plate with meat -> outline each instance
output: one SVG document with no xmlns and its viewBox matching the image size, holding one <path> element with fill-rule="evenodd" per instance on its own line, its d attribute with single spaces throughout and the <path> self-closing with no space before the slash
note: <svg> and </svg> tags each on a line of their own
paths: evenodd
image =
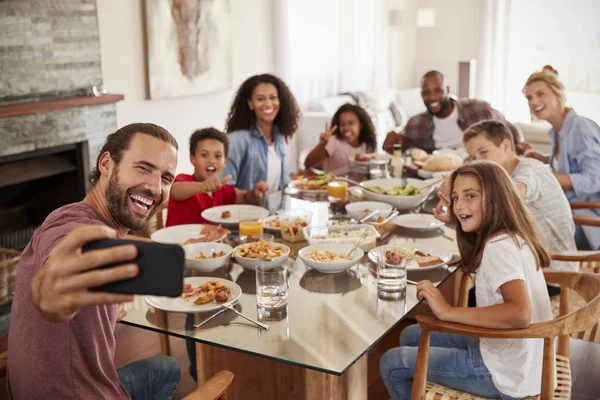
<svg viewBox="0 0 600 400">
<path fill-rule="evenodd" d="M 156 242 L 186 245 L 196 243 L 219 242 L 226 238 L 231 232 L 227 229 L 215 225 L 205 224 L 189 224 L 185 225 L 181 225 L 173 226 L 161 229 L 155 232 L 151 235 L 151 239 Z"/>
<path fill-rule="evenodd" d="M 278 215 L 273 215 L 268 217 L 263 220 L 263 225 L 264 229 L 279 232 L 281 231 L 281 223 L 280 219 Z"/>
<path fill-rule="evenodd" d="M 360 165 L 369 165 L 371 161 L 375 160 L 384 161 L 390 161 L 392 157 L 386 153 L 370 153 L 366 154 L 357 154 L 349 157 L 349 162 Z"/>
<path fill-rule="evenodd" d="M 212 277 L 189 277 L 184 279 L 184 289 L 182 295 L 175 298 L 155 296 L 145 296 L 145 300 L 148 305 L 161 310 L 173 312 L 186 313 L 204 312 L 217 310 L 223 307 L 222 304 L 228 302 L 234 305 L 241 295 L 242 291 L 239 285 L 231 281 L 224 279 Z"/>
<path fill-rule="evenodd" d="M 202 218 L 212 223 L 226 225 L 237 225 L 240 221 L 240 215 L 249 214 L 255 215 L 259 214 L 261 219 L 265 218 L 269 215 L 269 211 L 266 209 L 258 206 L 238 204 L 234 204 L 232 205 L 226 205 L 209 208 L 205 210 L 201 213 Z"/>
<path fill-rule="evenodd" d="M 290 187 L 296 189 L 300 192 L 315 193 L 328 193 L 328 184 L 334 180 L 334 176 L 328 173 L 324 172 L 313 176 L 303 176 L 301 175 L 287 185 Z"/>
<path fill-rule="evenodd" d="M 377 252 L 380 256 L 385 261 L 387 265 L 397 265 L 406 260 L 407 270 L 424 270 L 436 268 L 446 264 L 452 258 L 452 254 L 432 247 L 431 245 L 415 243 L 409 244 L 403 243 L 402 245 L 398 244 L 390 244 L 377 247 L 369 251 L 368 257 L 373 263 L 377 264 Z"/>
</svg>

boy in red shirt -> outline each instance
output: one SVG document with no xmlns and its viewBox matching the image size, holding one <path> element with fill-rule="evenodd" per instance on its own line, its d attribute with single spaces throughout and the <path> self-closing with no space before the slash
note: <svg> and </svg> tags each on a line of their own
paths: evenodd
<svg viewBox="0 0 600 400">
<path fill-rule="evenodd" d="M 166 227 L 185 224 L 203 224 L 208 222 L 201 217 L 201 213 L 206 209 L 217 206 L 240 203 L 258 204 L 263 195 L 268 191 L 268 183 L 261 181 L 257 182 L 253 190 L 242 190 L 226 184 L 230 176 L 220 179 L 219 177 L 226 164 L 228 151 L 228 139 L 226 134 L 214 128 L 204 128 L 194 132 L 190 138 L 190 161 L 194 167 L 194 175 L 178 174 L 172 186 L 168 206 Z"/>
</svg>

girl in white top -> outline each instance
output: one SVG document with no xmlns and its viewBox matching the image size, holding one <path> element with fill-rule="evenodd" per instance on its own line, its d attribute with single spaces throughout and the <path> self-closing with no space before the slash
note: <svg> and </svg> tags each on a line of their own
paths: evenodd
<svg viewBox="0 0 600 400">
<path fill-rule="evenodd" d="M 457 240 L 464 268 L 468 272 L 477 271 L 476 286 L 477 308 L 450 307 L 438 289 L 429 281 L 421 281 L 417 286 L 417 297 L 427 302 L 437 317 L 442 320 L 489 328 L 504 329 L 526 328 L 531 324 L 552 319 L 551 307 L 542 270 L 550 265 L 550 258 L 533 219 L 506 171 L 496 163 L 485 161 L 476 161 L 458 169 L 450 176 L 452 217 L 457 226 Z M 484 339 L 432 332 L 429 357 L 428 380 L 484 397 L 511 399 L 540 394 L 543 347 L 543 339 Z M 388 351 L 381 360 L 382 377 L 394 399 L 410 398 L 420 332 L 418 325 L 412 325 L 401 334 L 401 347 Z"/>
</svg>

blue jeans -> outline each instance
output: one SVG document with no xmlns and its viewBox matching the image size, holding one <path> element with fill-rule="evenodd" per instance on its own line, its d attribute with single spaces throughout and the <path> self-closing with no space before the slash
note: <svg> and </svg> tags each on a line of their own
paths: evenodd
<svg viewBox="0 0 600 400">
<path fill-rule="evenodd" d="M 181 373 L 178 363 L 171 357 L 160 355 L 156 355 L 152 357 L 134 362 L 116 370 L 121 384 L 133 400 L 162 400 L 171 399 L 179 384 Z"/>
<path fill-rule="evenodd" d="M 431 332 L 427 380 L 459 390 L 484 397 L 512 400 L 513 398 L 503 394 L 494 386 L 491 376 L 484 363 L 479 348 L 479 342 L 478 338 L 435 332 Z M 411 325 L 402 332 L 400 339 L 400 347 L 388 350 L 382 357 L 380 361 L 381 376 L 389 392 L 394 400 L 401 400 L 410 399 L 414 373 L 416 365 L 417 353 L 421 331 L 419 325 Z"/>
</svg>

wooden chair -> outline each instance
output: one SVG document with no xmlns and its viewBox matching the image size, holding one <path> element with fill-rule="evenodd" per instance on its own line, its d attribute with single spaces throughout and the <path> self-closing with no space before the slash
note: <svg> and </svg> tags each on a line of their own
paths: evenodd
<svg viewBox="0 0 600 400">
<path fill-rule="evenodd" d="M 468 394 L 433 383 L 427 382 L 427 373 L 430 339 L 430 332 L 435 331 L 469 336 L 493 338 L 544 338 L 544 348 L 541 395 L 533 398 L 550 399 L 570 399 L 571 385 L 569 358 L 569 335 L 589 329 L 599 333 L 600 303 L 600 275 L 589 273 L 559 271 L 547 269 L 543 272 L 547 282 L 560 284 L 561 289 L 560 316 L 552 321 L 533 324 L 525 329 L 501 330 L 484 328 L 443 321 L 431 316 L 417 316 L 417 320 L 421 327 L 421 333 L 411 399 L 462 400 L 477 400 L 483 398 Z M 568 314 L 571 288 L 588 303 L 581 308 Z M 585 256 L 587 261 L 600 261 L 600 254 Z M 557 387 L 554 391 L 554 360 L 556 360 Z M 467 297 L 461 293 L 468 291 L 468 285 L 462 285 L 460 297 Z M 558 336 L 558 348 L 556 354 L 554 340 Z M 462 283 L 468 282 L 466 277 Z"/>
<path fill-rule="evenodd" d="M 232 383 L 234 376 L 232 372 L 225 370 L 218 372 L 192 392 L 183 398 L 183 400 L 227 400 L 226 392 Z M 5 378 L 6 376 L 8 351 L 0 354 L 0 379 Z"/>
<path fill-rule="evenodd" d="M 573 220 L 576 225 L 582 225 L 589 226 L 600 227 L 600 217 L 595 217 L 578 215 L 574 214 L 573 216 Z M 572 210 L 581 209 L 600 209 L 600 200 L 595 202 L 571 202 L 570 205 Z M 589 261 L 585 261 L 581 263 L 580 269 L 585 270 L 589 270 L 589 272 L 600 273 L 600 262 Z"/>
</svg>

